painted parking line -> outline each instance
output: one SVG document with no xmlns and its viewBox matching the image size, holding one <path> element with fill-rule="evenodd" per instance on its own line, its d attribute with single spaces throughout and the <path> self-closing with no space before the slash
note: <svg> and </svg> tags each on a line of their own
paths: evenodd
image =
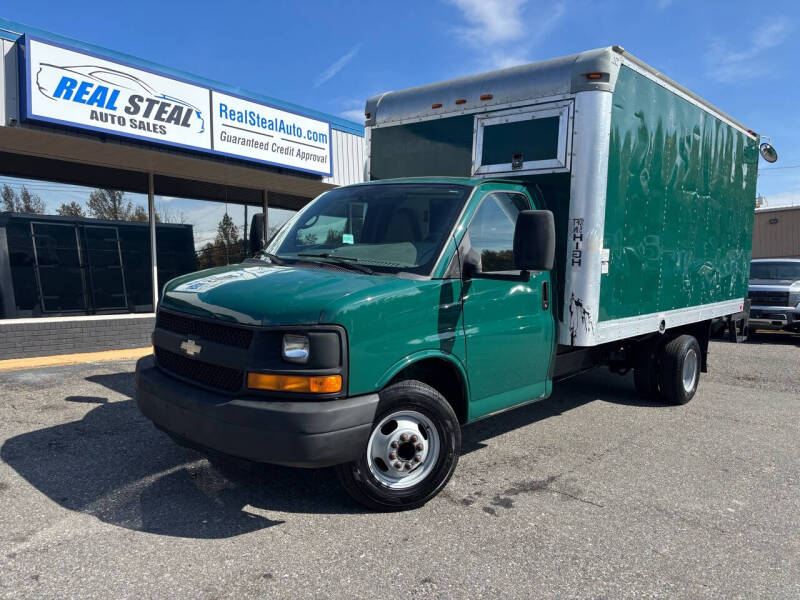
<svg viewBox="0 0 800 600">
<path fill-rule="evenodd" d="M 153 352 L 152 346 L 146 347 L 83 353 L 67 354 L 36 357 L 0 360 L 0 371 L 7 371 L 23 369 L 69 365 L 95 362 L 138 359 Z"/>
</svg>

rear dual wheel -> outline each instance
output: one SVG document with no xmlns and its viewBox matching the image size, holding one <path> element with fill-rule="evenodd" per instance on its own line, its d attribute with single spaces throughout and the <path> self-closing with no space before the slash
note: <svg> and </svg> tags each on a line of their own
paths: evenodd
<svg viewBox="0 0 800 600">
<path fill-rule="evenodd" d="M 694 397 L 699 382 L 702 353 L 697 339 L 690 335 L 683 334 L 662 344 L 658 343 L 650 344 L 639 350 L 634 371 L 634 380 L 637 391 L 642 398 L 648 400 L 660 399 L 671 404 L 686 404 Z"/>
<path fill-rule="evenodd" d="M 675 404 L 686 404 L 694 397 L 699 381 L 701 361 L 701 351 L 698 341 L 691 335 L 681 335 L 667 343 L 662 350 L 659 362 L 659 374 L 660 394 L 663 400 Z"/>
<path fill-rule="evenodd" d="M 416 380 L 407 380 L 390 385 L 381 392 L 379 405 L 367 445 L 358 460 L 337 467 L 337 474 L 345 490 L 356 500 L 370 509 L 382 511 L 395 511 L 419 507 L 440 492 L 450 479 L 456 467 L 461 447 L 461 431 L 458 419 L 448 401 L 431 386 Z"/>
</svg>

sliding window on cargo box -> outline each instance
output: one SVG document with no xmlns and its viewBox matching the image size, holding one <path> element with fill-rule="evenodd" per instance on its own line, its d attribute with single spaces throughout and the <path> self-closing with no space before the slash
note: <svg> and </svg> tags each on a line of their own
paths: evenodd
<svg viewBox="0 0 800 600">
<path fill-rule="evenodd" d="M 517 174 L 567 171 L 570 165 L 569 136 L 571 125 L 571 102 L 563 102 L 507 110 L 475 116 L 473 155 L 473 173 L 480 175 Z"/>
</svg>

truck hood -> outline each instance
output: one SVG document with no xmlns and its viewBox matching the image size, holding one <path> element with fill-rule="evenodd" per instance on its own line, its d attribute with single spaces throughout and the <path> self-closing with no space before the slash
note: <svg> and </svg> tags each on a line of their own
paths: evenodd
<svg viewBox="0 0 800 600">
<path fill-rule="evenodd" d="M 206 270 L 176 278 L 166 284 L 160 306 L 201 316 L 251 325 L 301 325 L 319 323 L 324 310 L 335 301 L 346 301 L 349 296 L 361 296 L 363 292 L 387 285 L 387 280 L 398 281 L 397 278 L 320 268 L 250 264 L 244 264 Z"/>
</svg>

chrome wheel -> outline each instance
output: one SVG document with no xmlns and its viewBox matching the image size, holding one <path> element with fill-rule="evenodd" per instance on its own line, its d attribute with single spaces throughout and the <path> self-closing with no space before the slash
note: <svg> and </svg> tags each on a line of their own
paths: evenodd
<svg viewBox="0 0 800 600">
<path fill-rule="evenodd" d="M 398 411 L 385 417 L 374 427 L 367 446 L 367 461 L 371 474 L 383 485 L 392 489 L 405 489 L 415 485 L 429 475 L 438 460 L 441 446 L 438 432 L 431 419 L 421 413 L 414 411 Z"/>
<path fill-rule="evenodd" d="M 697 354 L 694 349 L 690 349 L 685 356 L 682 368 L 682 380 L 684 389 L 686 393 L 691 393 L 695 386 L 697 381 L 699 368 L 699 362 Z"/>
</svg>

